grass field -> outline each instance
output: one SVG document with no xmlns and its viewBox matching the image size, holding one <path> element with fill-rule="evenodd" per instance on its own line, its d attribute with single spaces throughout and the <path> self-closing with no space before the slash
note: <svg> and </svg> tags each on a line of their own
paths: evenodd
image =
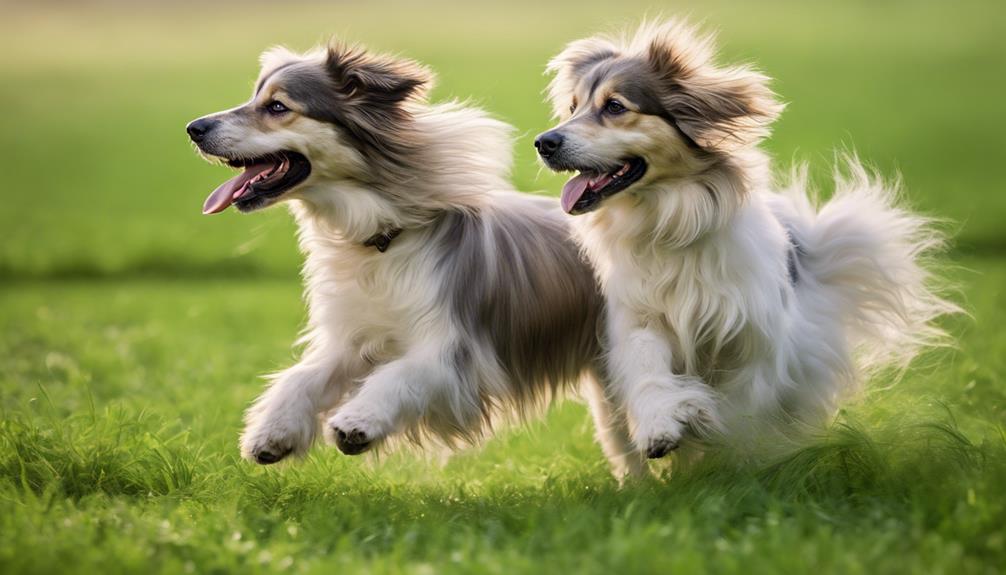
<svg viewBox="0 0 1006 575">
<path fill-rule="evenodd" d="M 0 154 L 5 180 L 0 190 L 0 409 L 0 571 L 10 573 L 134 572 L 473 573 L 611 572 L 840 573 L 998 573 L 1006 570 L 1006 401 L 1006 116 L 1001 101 L 1006 82 L 1006 8 L 995 2 L 767 3 L 687 2 L 663 6 L 630 0 L 622 3 L 390 4 L 381 3 L 63 4 L 6 7 L 0 26 Z M 954 222 L 955 245 L 945 265 L 971 315 L 947 321 L 960 346 L 927 355 L 895 385 L 877 380 L 863 399 L 846 407 L 829 434 L 785 460 L 742 464 L 727 456 L 706 458 L 697 468 L 671 475 L 666 464 L 654 465 L 655 478 L 619 490 L 591 436 L 589 417 L 578 402 L 558 404 L 540 423 L 501 434 L 481 449 L 458 454 L 445 463 L 403 453 L 371 462 L 319 445 L 302 464 L 259 469 L 237 458 L 241 411 L 262 387 L 258 376 L 292 362 L 291 344 L 303 320 L 293 227 L 282 208 L 247 217 L 199 215 L 203 198 L 226 174 L 194 156 L 182 130 L 187 120 L 246 99 L 261 49 L 277 42 L 304 49 L 333 33 L 425 61 L 441 75 L 435 98 L 468 98 L 518 127 L 514 180 L 523 190 L 556 193 L 560 180 L 538 169 L 529 141 L 549 123 L 542 97 L 544 62 L 568 40 L 660 12 L 688 14 L 719 29 L 727 57 L 758 62 L 790 105 L 768 146 L 782 167 L 807 159 L 825 190 L 834 151 L 852 147 L 886 173 L 902 172 L 913 205 Z"/>
</svg>

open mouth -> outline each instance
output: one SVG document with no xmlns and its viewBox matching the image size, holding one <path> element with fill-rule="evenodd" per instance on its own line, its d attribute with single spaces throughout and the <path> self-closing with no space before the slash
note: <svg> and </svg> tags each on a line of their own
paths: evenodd
<svg viewBox="0 0 1006 575">
<path fill-rule="evenodd" d="M 603 200 L 625 189 L 643 177 L 647 169 L 647 163 L 642 158 L 632 158 L 625 161 L 614 169 L 604 172 L 589 170 L 583 170 L 564 185 L 561 196 L 561 203 L 563 210 L 570 214 L 577 215 L 589 212 L 597 208 Z"/>
<path fill-rule="evenodd" d="M 253 211 L 271 204 L 280 196 L 305 180 L 310 174 L 311 166 L 306 157 L 296 152 L 288 151 L 282 151 L 251 159 L 232 159 L 227 161 L 230 166 L 244 169 L 241 173 L 218 186 L 205 201 L 203 208 L 203 214 L 213 214 L 221 212 L 234 203 L 241 212 Z"/>
</svg>

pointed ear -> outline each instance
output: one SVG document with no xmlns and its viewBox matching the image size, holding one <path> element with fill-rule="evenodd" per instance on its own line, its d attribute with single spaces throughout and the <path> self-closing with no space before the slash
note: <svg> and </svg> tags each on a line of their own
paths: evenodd
<svg viewBox="0 0 1006 575">
<path fill-rule="evenodd" d="M 770 133 L 770 126 L 784 108 L 769 87 L 769 78 L 748 66 L 717 67 L 713 61 L 713 40 L 711 36 L 699 34 L 688 25 L 673 22 L 644 30 L 646 43 L 645 55 L 661 87 L 663 105 L 680 130 L 703 148 L 712 152 L 724 152 L 757 144 Z"/>
<path fill-rule="evenodd" d="M 433 75 L 429 70 L 413 61 L 371 54 L 360 48 L 333 43 L 327 50 L 325 65 L 327 71 L 340 90 L 348 99 L 363 102 L 375 106 L 394 106 L 410 98 L 423 99 L 433 84 Z"/>
<path fill-rule="evenodd" d="M 554 117 L 558 119 L 565 118 L 572 103 L 572 96 L 579 80 L 593 65 L 605 59 L 616 56 L 618 52 L 616 45 L 608 39 L 603 37 L 595 37 L 575 41 L 569 44 L 547 64 L 546 72 L 554 75 L 548 86 L 549 98 L 552 104 Z"/>
</svg>

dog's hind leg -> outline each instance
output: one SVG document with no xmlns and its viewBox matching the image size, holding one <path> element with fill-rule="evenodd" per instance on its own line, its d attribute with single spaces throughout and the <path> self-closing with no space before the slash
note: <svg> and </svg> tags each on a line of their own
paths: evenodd
<svg viewBox="0 0 1006 575">
<path fill-rule="evenodd" d="M 612 472 L 620 484 L 626 479 L 644 475 L 647 470 L 644 458 L 634 446 L 629 431 L 628 423 L 625 412 L 612 398 L 609 385 L 601 369 L 595 369 L 584 375 L 581 384 L 581 390 L 587 400 L 594 420 L 596 437 L 611 466 Z"/>
<path fill-rule="evenodd" d="M 305 352 L 299 363 L 272 376 L 272 383 L 245 413 L 245 426 L 240 442 L 242 457 L 261 464 L 275 463 L 289 455 L 305 453 L 315 438 L 318 426 L 318 414 L 327 410 L 338 401 L 351 382 L 363 376 L 370 367 L 352 348 L 320 344 L 316 340 Z"/>
</svg>

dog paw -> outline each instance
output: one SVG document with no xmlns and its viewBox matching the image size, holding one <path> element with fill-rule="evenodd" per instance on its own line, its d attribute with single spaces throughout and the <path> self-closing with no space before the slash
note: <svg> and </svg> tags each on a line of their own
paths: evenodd
<svg viewBox="0 0 1006 575">
<path fill-rule="evenodd" d="M 646 456 L 650 459 L 658 459 L 663 457 L 679 447 L 679 438 L 664 436 L 651 438 L 648 443 L 646 449 Z"/>
<path fill-rule="evenodd" d="M 292 454 L 298 454 L 306 452 L 314 437 L 315 420 L 308 418 L 307 422 L 283 418 L 269 418 L 257 417 L 251 419 L 241 437 L 241 453 L 245 459 L 259 464 L 266 465 L 277 463 Z"/>
<path fill-rule="evenodd" d="M 693 397 L 663 402 L 649 402 L 646 410 L 638 417 L 635 437 L 636 443 L 650 459 L 661 458 L 678 448 L 686 436 L 700 437 L 718 428 L 718 416 L 713 396 L 702 394 L 689 394 Z"/>
<path fill-rule="evenodd" d="M 328 425 L 330 429 L 332 438 L 340 451 L 347 455 L 357 455 L 365 452 L 372 448 L 383 436 L 380 425 L 369 418 L 358 416 L 348 413 L 338 413 L 330 419 Z"/>
<path fill-rule="evenodd" d="M 678 448 L 686 432 L 685 424 L 669 414 L 663 414 L 658 417 L 651 417 L 646 421 L 641 421 L 636 434 L 636 443 L 644 451 L 647 458 L 652 459 L 662 458 Z"/>
<path fill-rule="evenodd" d="M 264 465 L 276 463 L 285 458 L 294 451 L 292 448 L 286 447 L 269 446 L 269 447 L 254 448 L 251 452 L 251 456 L 255 462 Z"/>
</svg>

